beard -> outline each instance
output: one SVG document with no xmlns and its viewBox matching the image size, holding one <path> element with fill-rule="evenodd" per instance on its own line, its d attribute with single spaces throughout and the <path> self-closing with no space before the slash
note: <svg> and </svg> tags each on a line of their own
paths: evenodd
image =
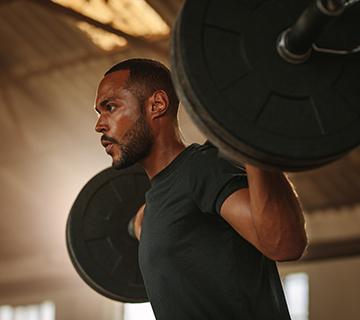
<svg viewBox="0 0 360 320">
<path fill-rule="evenodd" d="M 118 143 L 120 150 L 120 155 L 119 159 L 114 159 L 113 162 L 112 167 L 116 169 L 123 169 L 128 167 L 140 161 L 146 157 L 150 153 L 153 143 L 153 138 L 150 127 L 146 121 L 145 117 L 142 112 L 139 117 L 134 124 L 125 135 L 123 139 L 124 143 Z"/>
</svg>

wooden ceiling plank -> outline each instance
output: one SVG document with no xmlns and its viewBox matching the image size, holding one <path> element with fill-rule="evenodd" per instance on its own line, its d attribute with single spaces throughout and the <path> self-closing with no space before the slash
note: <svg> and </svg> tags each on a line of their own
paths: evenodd
<svg viewBox="0 0 360 320">
<path fill-rule="evenodd" d="M 76 11 L 53 2 L 50 0 L 29 0 L 36 4 L 44 6 L 49 9 L 54 11 L 65 15 L 74 19 L 86 22 L 96 27 L 119 36 L 124 38 L 128 41 L 129 45 L 141 48 L 150 49 L 154 51 L 167 58 L 168 56 L 168 49 L 163 47 L 162 44 L 157 41 L 151 41 L 143 37 L 139 37 L 133 36 L 125 32 L 115 28 L 108 24 L 105 24 L 98 21 Z"/>
</svg>

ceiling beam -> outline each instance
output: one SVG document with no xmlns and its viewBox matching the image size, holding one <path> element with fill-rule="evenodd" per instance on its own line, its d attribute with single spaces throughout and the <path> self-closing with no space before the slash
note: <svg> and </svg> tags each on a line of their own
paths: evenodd
<svg viewBox="0 0 360 320">
<path fill-rule="evenodd" d="M 354 239 L 349 239 L 333 241 L 322 242 L 310 244 L 306 254 L 297 262 L 310 262 L 326 260 L 333 259 L 346 258 L 360 255 L 360 238 L 352 238 Z"/>
<path fill-rule="evenodd" d="M 54 2 L 50 0 L 30 0 L 35 4 L 40 5 L 57 13 L 59 13 L 77 20 L 82 21 L 88 23 L 93 26 L 99 28 L 108 32 L 124 38 L 128 41 L 129 45 L 135 47 L 154 51 L 163 57 L 167 59 L 168 57 L 168 48 L 163 46 L 164 41 L 151 41 L 143 37 L 137 37 L 127 33 L 114 27 L 109 24 L 105 24 L 98 21 L 85 15 L 70 8 L 61 5 Z"/>
</svg>

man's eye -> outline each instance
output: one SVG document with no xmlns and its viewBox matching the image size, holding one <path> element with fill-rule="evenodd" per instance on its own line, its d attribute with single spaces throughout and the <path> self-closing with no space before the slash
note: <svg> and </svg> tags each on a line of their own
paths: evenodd
<svg viewBox="0 0 360 320">
<path fill-rule="evenodd" d="M 107 105 L 106 106 L 106 110 L 110 112 L 114 111 L 115 107 L 114 105 L 109 104 Z"/>
</svg>

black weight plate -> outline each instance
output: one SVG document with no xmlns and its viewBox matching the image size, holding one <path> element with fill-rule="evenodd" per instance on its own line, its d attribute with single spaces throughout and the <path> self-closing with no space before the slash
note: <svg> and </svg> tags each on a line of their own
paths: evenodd
<svg viewBox="0 0 360 320">
<path fill-rule="evenodd" d="M 77 197 L 72 207 L 67 221 L 66 236 L 68 251 L 73 264 L 78 273 L 87 284 L 99 293 L 109 298 L 124 302 L 144 302 L 148 300 L 138 262 L 138 241 L 130 237 L 128 233 L 128 222 L 136 213 L 138 209 L 145 201 L 145 194 L 150 186 L 147 176 L 139 166 L 134 166 L 123 170 L 106 169 L 95 176 L 86 184 Z"/>
<path fill-rule="evenodd" d="M 235 161 L 244 159 L 250 162 L 289 171 L 305 170 L 322 165 L 336 159 L 360 143 L 360 83 L 357 75 L 360 69 L 360 55 L 336 56 L 316 52 L 305 64 L 293 65 L 283 61 L 276 51 L 276 42 L 278 35 L 292 24 L 308 4 L 306 0 L 289 1 L 285 0 L 199 0 L 186 2 L 178 19 L 173 32 L 171 62 L 174 82 L 184 105 L 194 120 L 212 142 L 226 155 Z"/>
</svg>

